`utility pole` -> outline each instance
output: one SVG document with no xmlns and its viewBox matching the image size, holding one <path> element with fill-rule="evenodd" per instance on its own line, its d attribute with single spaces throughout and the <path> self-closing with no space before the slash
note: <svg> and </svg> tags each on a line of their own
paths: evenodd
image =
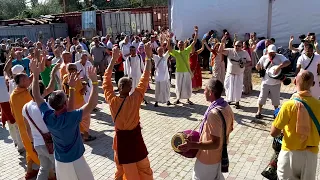
<svg viewBox="0 0 320 180">
<path fill-rule="evenodd" d="M 64 19 L 66 23 L 66 4 L 65 0 L 63 0 L 63 4 L 64 14 Z"/>
</svg>

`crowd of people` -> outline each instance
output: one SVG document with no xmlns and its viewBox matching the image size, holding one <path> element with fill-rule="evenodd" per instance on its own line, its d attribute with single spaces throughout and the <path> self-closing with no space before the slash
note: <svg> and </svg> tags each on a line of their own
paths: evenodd
<svg viewBox="0 0 320 180">
<path fill-rule="evenodd" d="M 148 152 L 142 137 L 139 112 L 141 103 L 148 103 L 143 94 L 150 88 L 150 83 L 155 83 L 155 108 L 162 102 L 170 107 L 170 90 L 173 71 L 176 80 L 175 89 L 176 99 L 173 104 L 179 104 L 184 98 L 189 105 L 194 105 L 190 99 L 193 91 L 198 93 L 202 86 L 202 70 L 209 70 L 213 77 L 204 85 L 204 95 L 210 105 L 204 115 L 200 128 L 200 142 L 187 141 L 178 147 L 182 151 L 198 149 L 193 175 L 194 180 L 224 179 L 221 170 L 223 142 L 233 130 L 234 115 L 230 105 L 234 104 L 235 108 L 239 109 L 242 94 L 252 94 L 252 69 L 257 70 L 262 78 L 260 95 L 258 97 L 256 119 L 263 118 L 261 111 L 269 96 L 275 109 L 279 108 L 281 84 L 289 80 L 282 74 L 290 65 L 297 75 L 294 81 L 297 91 L 292 98 L 283 105 L 271 128 L 271 136 L 278 136 L 283 129 L 283 141 L 278 163 L 278 179 L 296 179 L 315 180 L 320 127 L 318 120 L 320 116 L 316 109 L 319 104 L 320 90 L 318 76 L 320 60 L 318 45 L 314 33 L 300 36 L 301 42 L 298 48 L 293 45 L 294 36 L 290 36 L 289 49 L 298 54 L 295 60 L 278 53 L 274 39 L 257 38 L 255 32 L 240 40 L 236 34 L 232 41 L 228 31 L 224 30 L 220 41 L 215 31 L 211 30 L 199 40 L 198 28 L 196 25 L 191 39 L 178 41 L 167 29 L 133 36 L 122 33 L 114 39 L 110 35 L 93 37 L 91 43 L 81 37 L 49 39 L 46 43 L 38 42 L 33 43 L 26 37 L 13 43 L 9 40 L 2 40 L 0 46 L 0 89 L 1 93 L 0 102 L 3 128 L 7 125 L 11 136 L 19 153 L 26 152 L 27 168 L 25 178 L 30 179 L 35 177 L 39 180 L 55 179 L 64 180 L 88 180 L 95 179 L 83 156 L 85 150 L 83 142 L 93 141 L 97 138 L 90 134 L 91 111 L 97 111 L 99 75 L 106 102 L 109 106 L 111 115 L 115 125 L 115 134 L 113 146 L 116 166 L 115 179 L 127 179 L 131 180 L 144 179 L 153 179 L 153 174 L 148 157 Z M 41 165 L 38 171 L 33 169 L 33 164 Z M 116 84 L 115 90 L 112 81 L 112 76 Z"/>
</svg>

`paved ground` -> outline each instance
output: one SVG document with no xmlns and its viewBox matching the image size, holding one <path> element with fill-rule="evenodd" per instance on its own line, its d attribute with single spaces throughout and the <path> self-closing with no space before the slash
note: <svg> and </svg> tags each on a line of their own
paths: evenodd
<svg viewBox="0 0 320 180">
<path fill-rule="evenodd" d="M 143 134 L 149 153 L 149 157 L 154 174 L 156 180 L 168 179 L 177 180 L 187 180 L 191 179 L 194 160 L 185 158 L 175 153 L 172 149 L 170 143 L 172 136 L 177 132 L 188 129 L 193 129 L 198 123 L 206 109 L 208 104 L 205 100 L 202 92 L 193 95 L 191 100 L 196 104 L 192 106 L 184 104 L 175 107 L 171 106 L 161 105 L 162 107 L 155 108 L 152 104 L 142 105 L 140 113 L 143 130 Z M 241 104 L 243 107 L 239 110 L 234 109 L 236 117 L 236 123 L 234 123 L 234 130 L 231 135 L 228 148 L 230 161 L 230 173 L 225 174 L 226 179 L 231 180 L 237 180 L 248 179 L 256 180 L 263 179 L 260 174 L 269 162 L 273 152 L 271 145 L 272 139 L 269 134 L 270 124 L 272 120 L 272 110 L 269 99 L 263 113 L 267 115 L 261 122 L 255 122 L 254 115 L 256 111 L 257 97 L 259 93 L 260 86 L 259 81 L 255 80 L 254 90 L 251 95 L 243 97 Z M 99 105 L 100 111 L 92 115 L 91 133 L 99 138 L 95 141 L 86 144 L 85 157 L 96 179 L 106 180 L 113 179 L 115 167 L 113 160 L 113 152 L 111 148 L 114 132 L 113 124 L 110 115 L 108 106 L 100 92 Z M 0 180 L 12 180 L 23 179 L 25 164 L 24 157 L 19 156 L 6 129 L 0 128 Z M 282 87 L 282 99 L 288 98 L 294 89 L 291 85 L 287 87 Z M 148 100 L 154 102 L 154 91 L 148 91 L 146 95 Z M 174 89 L 171 88 L 172 96 L 171 102 L 174 100 Z M 154 90 L 154 84 L 150 85 Z"/>
</svg>

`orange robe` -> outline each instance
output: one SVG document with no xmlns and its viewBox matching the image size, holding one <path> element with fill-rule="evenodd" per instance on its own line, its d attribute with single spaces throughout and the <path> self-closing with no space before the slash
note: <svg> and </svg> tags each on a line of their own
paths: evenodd
<svg viewBox="0 0 320 180">
<path fill-rule="evenodd" d="M 143 74 L 137 87 L 131 96 L 127 96 L 125 104 L 124 102 L 121 112 L 127 112 L 125 113 L 119 113 L 115 123 L 115 129 L 124 130 L 132 130 L 139 124 L 140 120 L 139 112 L 140 110 L 140 106 L 143 100 L 145 92 L 147 90 L 150 77 L 150 72 L 146 70 Z M 153 180 L 153 174 L 148 157 L 136 163 L 126 164 L 120 165 L 118 160 L 117 153 L 117 136 L 115 135 L 113 143 L 114 155 L 114 159 L 116 164 L 116 168 L 115 179 L 121 179 L 122 175 L 124 180 Z M 109 105 L 112 118 L 114 118 L 123 100 L 123 98 L 116 96 L 113 90 L 113 86 L 111 81 L 112 71 L 106 71 L 104 75 L 103 88 L 106 101 Z"/>
<path fill-rule="evenodd" d="M 66 74 L 67 75 L 68 74 L 67 69 L 67 64 L 63 63 L 60 65 L 60 79 L 63 80 Z"/>
<path fill-rule="evenodd" d="M 75 89 L 76 89 L 74 93 L 75 97 L 73 98 L 75 99 L 74 102 L 75 103 L 74 106 L 75 109 L 80 109 L 85 103 L 84 98 L 82 93 L 81 95 L 81 90 L 84 88 L 82 84 L 80 78 L 77 82 Z M 84 116 L 83 115 L 82 120 L 80 124 L 80 130 L 82 133 L 87 132 L 89 131 L 90 123 L 90 118 L 91 120 L 90 114 L 86 116 Z M 62 83 L 64 92 L 68 95 L 69 94 L 69 90 L 67 86 L 66 86 L 68 83 L 68 74 L 66 74 L 63 79 Z"/>
<path fill-rule="evenodd" d="M 27 88 L 22 88 L 16 87 L 18 88 L 15 88 L 10 97 L 10 101 L 11 109 L 13 115 L 15 119 L 19 129 L 20 135 L 26 151 L 26 159 L 28 163 L 31 160 L 35 163 L 39 165 L 40 162 L 31 142 L 33 141 L 29 137 L 27 131 L 25 122 L 22 113 L 23 106 L 27 103 L 32 100 L 32 98 Z"/>
</svg>

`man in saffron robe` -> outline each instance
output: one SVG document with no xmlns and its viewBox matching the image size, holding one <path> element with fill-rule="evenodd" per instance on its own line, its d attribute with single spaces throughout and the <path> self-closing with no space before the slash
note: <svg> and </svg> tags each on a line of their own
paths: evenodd
<svg viewBox="0 0 320 180">
<path fill-rule="evenodd" d="M 15 75 L 14 79 L 17 86 L 12 93 L 10 97 L 10 100 L 11 110 L 14 117 L 18 126 L 21 138 L 26 151 L 27 171 L 26 175 L 26 179 L 29 179 L 36 176 L 37 175 L 37 171 L 32 169 L 33 162 L 39 165 L 39 160 L 37 155 L 33 148 L 32 141 L 29 137 L 27 133 L 25 122 L 22 113 L 22 109 L 25 104 L 32 100 L 32 98 L 28 90 L 29 85 L 30 86 L 31 82 L 29 78 L 26 74 L 22 73 Z"/>
<path fill-rule="evenodd" d="M 147 57 L 144 71 L 139 83 L 132 94 L 130 96 L 130 92 L 132 88 L 132 80 L 126 77 L 121 78 L 118 85 L 120 96 L 116 96 L 113 89 L 111 78 L 114 65 L 120 55 L 120 51 L 118 48 L 114 48 L 112 54 L 112 61 L 108 68 L 105 72 L 103 84 L 103 87 L 105 98 L 110 108 L 111 115 L 115 123 L 115 127 L 116 133 L 113 144 L 114 154 L 114 158 L 116 166 L 115 180 L 121 180 L 125 179 L 130 180 L 137 180 L 141 179 L 146 180 L 153 180 L 153 173 L 151 169 L 149 160 L 147 156 L 148 154 L 141 132 L 139 112 L 141 104 L 144 98 L 144 95 L 147 89 L 150 78 L 151 64 L 152 50 L 149 42 L 146 46 Z"/>
</svg>

